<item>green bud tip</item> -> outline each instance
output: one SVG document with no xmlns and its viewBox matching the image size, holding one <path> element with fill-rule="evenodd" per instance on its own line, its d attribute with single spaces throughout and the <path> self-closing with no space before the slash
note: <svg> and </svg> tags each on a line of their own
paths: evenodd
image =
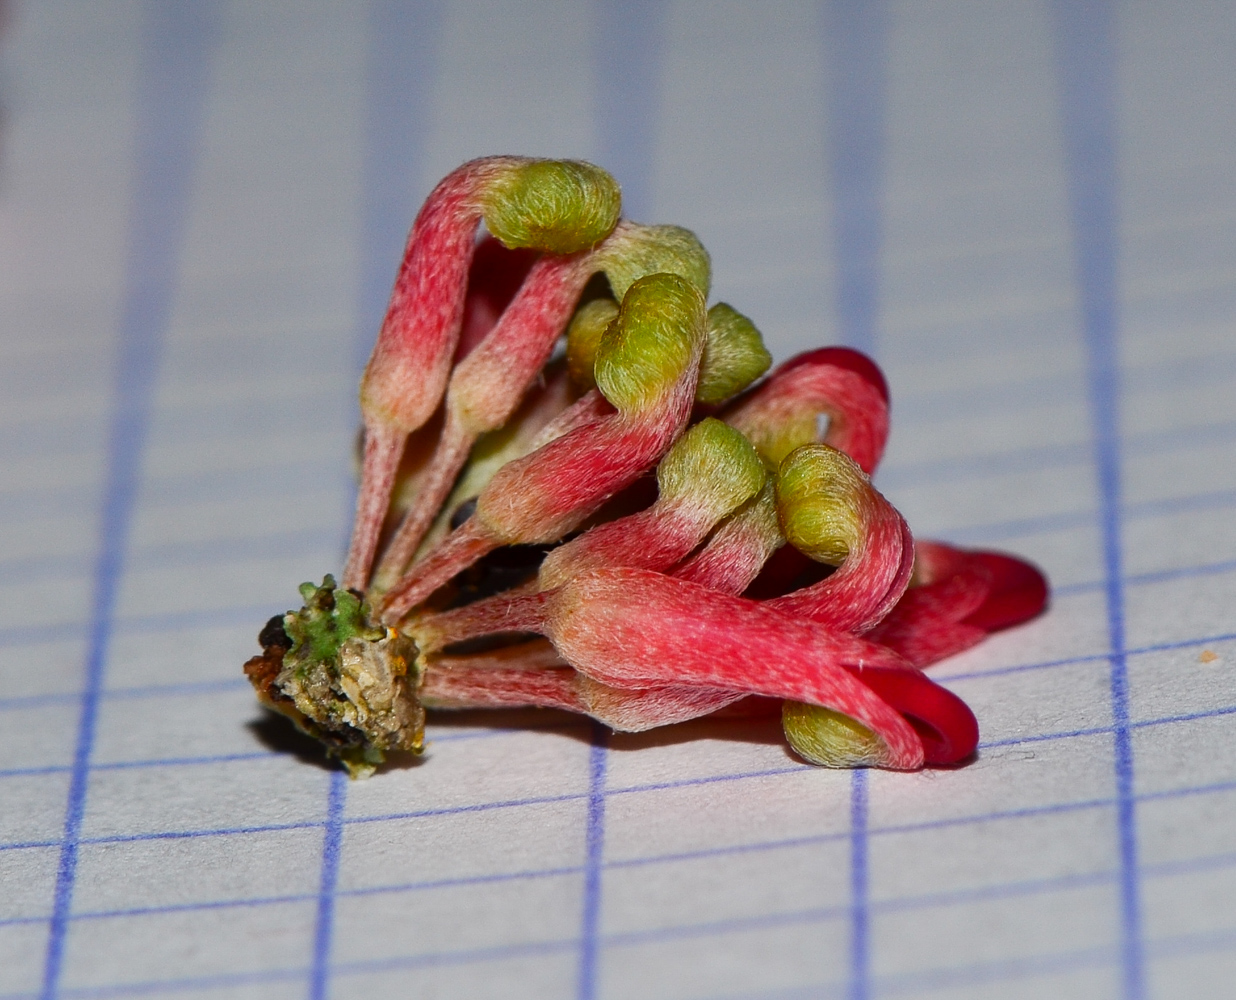
<svg viewBox="0 0 1236 1000">
<path fill-rule="evenodd" d="M 710 289 L 711 267 L 709 254 L 693 231 L 673 225 L 650 226 L 623 220 L 615 229 L 612 235 L 597 252 L 597 267 L 604 272 L 616 299 L 621 300 L 634 282 L 645 276 L 658 273 L 669 273 L 681 276 L 697 287 L 707 297 Z"/>
<path fill-rule="evenodd" d="M 808 762 L 825 767 L 845 768 L 880 766 L 887 759 L 887 750 L 883 740 L 869 729 L 850 717 L 828 708 L 786 700 L 782 706 L 783 730 L 793 749 Z"/>
<path fill-rule="evenodd" d="M 724 303 L 718 303 L 709 308 L 707 333 L 696 399 L 700 403 L 708 405 L 719 404 L 745 389 L 769 369 L 772 359 L 763 342 L 760 332 L 748 318 Z"/>
<path fill-rule="evenodd" d="M 659 495 L 664 498 L 691 497 L 708 498 L 725 511 L 732 510 L 761 489 L 766 477 L 764 465 L 754 448 L 741 432 L 714 418 L 707 418 L 692 427 L 681 436 L 666 454 L 657 469 Z"/>
<path fill-rule="evenodd" d="M 842 453 L 826 445 L 808 445 L 794 449 L 779 466 L 776 479 L 777 506 L 784 536 L 790 544 L 817 561 L 836 566 L 843 562 L 851 550 L 862 543 L 862 517 L 857 505 L 867 485 L 866 477 L 854 462 Z"/>
<path fill-rule="evenodd" d="M 568 328 L 566 354 L 569 376 L 573 385 L 582 393 L 596 387 L 594 372 L 597 353 L 605 330 L 618 314 L 619 306 L 613 299 L 601 298 L 587 302 L 577 310 Z"/>
<path fill-rule="evenodd" d="M 618 220 L 621 207 L 620 189 L 611 175 L 600 168 L 581 161 L 536 160 L 517 164 L 487 190 L 484 202 L 484 218 L 489 231 L 506 246 L 537 249 L 556 254 L 567 254 L 590 248 L 610 234 Z"/>
<path fill-rule="evenodd" d="M 679 381 L 690 366 L 698 362 L 704 336 L 706 319 L 704 297 L 699 288 L 677 274 L 659 273 L 639 279 L 632 285 L 623 299 L 618 316 L 609 324 L 602 337 L 594 368 L 597 387 L 618 410 L 631 411 L 654 405 Z"/>
</svg>

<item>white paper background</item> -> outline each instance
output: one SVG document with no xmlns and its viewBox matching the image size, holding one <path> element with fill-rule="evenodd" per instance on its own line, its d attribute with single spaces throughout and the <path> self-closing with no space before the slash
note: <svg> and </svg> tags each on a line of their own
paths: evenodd
<svg viewBox="0 0 1236 1000">
<path fill-rule="evenodd" d="M 295 3 L 92 4 L 48 0 L 11 5 L 0 69 L 0 525 L 0 997 L 487 997 L 516 998 L 1226 997 L 1236 971 L 1236 451 L 1236 14 L 1224 3 L 735 2 Z M 754 316 L 776 355 L 843 339 L 875 352 L 894 397 L 893 443 L 878 482 L 922 536 L 1007 548 L 1043 565 L 1056 588 L 1050 614 L 935 669 L 979 715 L 984 745 L 976 762 L 956 771 L 855 776 L 801 767 L 769 726 L 705 723 L 641 737 L 599 738 L 588 725 L 541 713 L 434 723 L 426 762 L 351 785 L 261 716 L 239 671 L 263 620 L 294 602 L 295 584 L 338 567 L 349 518 L 355 379 L 416 202 L 463 158 L 497 152 L 591 157 L 616 169 L 636 217 L 694 227 L 714 254 L 715 296 Z"/>
</svg>

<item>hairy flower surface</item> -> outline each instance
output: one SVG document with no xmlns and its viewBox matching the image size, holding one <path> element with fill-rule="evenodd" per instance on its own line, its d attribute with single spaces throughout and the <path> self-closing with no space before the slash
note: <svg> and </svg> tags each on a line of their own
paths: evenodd
<svg viewBox="0 0 1236 1000">
<path fill-rule="evenodd" d="M 260 700 L 318 740 L 356 776 L 370 775 L 390 751 L 422 752 L 426 711 L 537 706 L 588 715 L 617 730 L 637 732 L 722 711 L 759 713 L 779 708 L 788 747 L 813 765 L 903 770 L 963 764 L 977 752 L 979 724 L 963 701 L 922 669 L 1044 611 L 1048 585 L 1039 570 L 1016 557 L 914 539 L 904 518 L 872 484 L 891 429 L 888 385 L 874 361 L 846 347 L 825 347 L 799 354 L 774 369 L 756 324 L 725 302 L 708 306 L 712 262 L 688 229 L 621 220 L 619 187 L 603 169 L 576 161 L 491 157 L 465 163 L 436 186 L 413 224 L 387 312 L 360 388 L 364 435 L 356 516 L 342 580 L 301 585 L 302 607 L 271 619 L 258 637 L 263 651 L 244 666 Z"/>
</svg>

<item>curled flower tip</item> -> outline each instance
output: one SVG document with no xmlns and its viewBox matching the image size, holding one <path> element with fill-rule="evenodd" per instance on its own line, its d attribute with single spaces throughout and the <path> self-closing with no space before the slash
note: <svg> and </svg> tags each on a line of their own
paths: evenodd
<svg viewBox="0 0 1236 1000">
<path fill-rule="evenodd" d="M 825 443 L 849 455 L 869 475 L 873 473 L 883 453 L 888 434 L 889 413 L 887 385 L 877 366 L 868 357 L 847 348 L 831 347 L 801 354 L 784 363 L 766 380 L 730 405 L 721 416 L 746 434 L 774 468 L 795 448 L 812 443 Z"/>
<path fill-rule="evenodd" d="M 741 594 L 754 581 L 769 558 L 784 544 L 777 513 L 774 482 L 770 478 L 757 495 L 749 500 L 718 527 L 702 549 L 673 571 L 672 575 L 729 594 Z"/>
<path fill-rule="evenodd" d="M 616 300 L 622 302 L 632 284 L 648 275 L 666 273 L 680 276 L 700 291 L 707 298 L 711 285 L 711 266 L 709 254 L 694 233 L 682 227 L 670 225 L 648 225 L 622 220 L 615 226 L 611 235 L 597 250 L 595 270 L 604 272 Z"/>
<path fill-rule="evenodd" d="M 657 468 L 658 498 L 648 509 L 596 526 L 552 550 L 541 563 L 534 589 L 544 591 L 561 586 L 573 575 L 592 568 L 614 566 L 664 570 L 679 562 L 699 544 L 715 523 L 759 491 L 766 477 L 762 461 L 741 433 L 710 417 L 688 430 L 671 448 Z M 512 629 L 522 607 L 540 608 L 528 595 L 499 594 L 440 614 L 426 616 L 407 626 L 423 653 L 433 653 L 444 645 Z"/>
<path fill-rule="evenodd" d="M 590 264 L 590 273 L 597 271 L 604 273 L 615 299 L 621 301 L 633 283 L 646 276 L 659 273 L 676 274 L 690 282 L 707 297 L 711 279 L 710 256 L 693 232 L 678 226 L 649 226 L 622 220 L 603 244 L 598 247 Z M 596 388 L 594 369 L 602 335 L 620 311 L 616 300 L 603 298 L 593 300 L 582 305 L 570 322 L 567 333 L 567 360 L 573 384 L 582 392 Z"/>
<path fill-rule="evenodd" d="M 808 762 L 821 766 L 838 768 L 879 767 L 885 763 L 887 752 L 884 742 L 869 729 L 855 720 L 832 709 L 793 701 L 783 701 L 782 706 L 782 725 L 787 740 L 793 749 Z"/>
<path fill-rule="evenodd" d="M 722 302 L 709 308 L 707 332 L 695 402 L 709 406 L 718 405 L 741 391 L 766 372 L 771 360 L 758 330 L 747 318 Z M 612 300 L 598 299 L 585 304 L 575 315 L 568 330 L 567 359 L 573 383 L 582 391 L 595 387 L 594 367 L 604 329 L 617 313 L 617 305 Z"/>
<path fill-rule="evenodd" d="M 771 363 L 771 357 L 764 344 L 760 332 L 749 319 L 725 303 L 718 303 L 710 308 L 708 315 L 708 332 L 696 395 L 697 402 L 708 406 L 720 404 L 748 387 L 767 371 Z"/>
<path fill-rule="evenodd" d="M 454 368 L 446 392 L 446 422 L 439 445 L 421 484 L 421 497 L 400 525 L 379 566 L 376 588 L 384 589 L 402 574 L 437 513 L 479 435 L 502 426 L 511 416 L 548 359 L 592 273 L 603 270 L 622 295 L 634 280 L 658 272 L 679 274 L 694 283 L 708 280 L 707 256 L 692 233 L 672 227 L 649 227 L 623 222 L 590 253 L 544 257 L 532 267 L 524 283 L 488 335 Z"/>
<path fill-rule="evenodd" d="M 416 649 L 406 637 L 375 622 L 368 604 L 352 592 L 339 588 L 328 574 L 319 588 L 308 582 L 300 587 L 304 604 L 300 610 L 270 620 L 259 637 L 264 652 L 245 664 L 245 671 L 263 703 L 290 718 L 304 732 L 326 744 L 328 753 L 342 760 L 354 777 L 367 776 L 391 749 L 420 752 L 423 742 L 424 713 L 416 694 L 421 679 L 415 665 Z"/>
<path fill-rule="evenodd" d="M 925 765 L 952 766 L 970 759 L 977 748 L 979 733 L 973 711 L 958 697 L 914 669 L 851 668 L 852 674 L 907 720 L 922 741 Z M 882 739 L 859 721 L 827 708 L 788 701 L 783 704 L 783 729 L 794 751 L 813 763 L 830 767 L 888 766 L 889 752 Z"/>
<path fill-rule="evenodd" d="M 914 770 L 924 763 L 923 741 L 906 719 L 848 668 L 890 667 L 892 672 L 906 671 L 904 661 L 887 649 L 850 634 L 813 622 L 792 618 L 758 602 L 719 593 L 679 579 L 638 569 L 598 569 L 579 574 L 551 594 L 545 606 L 543 630 L 562 657 L 580 672 L 612 688 L 639 689 L 668 684 L 697 686 L 791 700 L 829 707 L 863 724 L 881 739 L 887 751 L 880 766 Z"/>
<path fill-rule="evenodd" d="M 807 445 L 794 450 L 781 464 L 776 477 L 777 506 L 784 538 L 796 549 L 815 560 L 839 568 L 824 580 L 769 601 L 769 605 L 791 615 L 802 615 L 844 630 L 864 632 L 884 617 L 906 590 L 913 566 L 913 545 L 909 530 L 901 516 L 873 486 L 857 464 L 841 452 L 826 445 Z"/>
<path fill-rule="evenodd" d="M 975 645 L 992 632 L 1017 625 L 1038 615 L 1046 607 L 1048 592 L 1046 580 L 1037 568 L 1012 556 L 992 552 L 960 550 L 938 542 L 916 542 L 914 582 L 885 619 L 868 634 L 871 639 L 892 648 L 920 669 Z"/>
<path fill-rule="evenodd" d="M 491 232 L 507 246 L 563 253 L 584 249 L 604 238 L 617 222 L 620 205 L 617 185 L 607 173 L 591 165 L 566 161 L 537 161 L 511 157 L 493 157 L 468 162 L 443 180 L 429 197 L 414 223 L 382 327 L 361 382 L 360 400 L 366 431 L 366 444 L 356 519 L 343 583 L 358 590 L 365 587 L 402 448 L 407 435 L 425 423 L 441 399 L 462 326 L 469 268 L 474 254 L 476 226 L 483 217 Z"/>
<path fill-rule="evenodd" d="M 658 499 L 649 509 L 597 526 L 548 553 L 537 576 L 540 590 L 559 586 L 575 573 L 600 566 L 630 566 L 664 571 L 678 562 L 696 548 L 716 523 L 759 492 L 767 476 L 758 454 L 742 434 L 711 417 L 691 427 L 675 442 L 657 467 Z"/>
<path fill-rule="evenodd" d="M 482 191 L 479 199 L 488 231 L 506 246 L 532 248 L 555 254 L 571 254 L 594 246 L 606 237 L 617 224 L 621 207 L 620 189 L 612 176 L 605 170 L 583 161 L 531 160 L 503 173 Z"/>
<path fill-rule="evenodd" d="M 673 273 L 657 273 L 638 280 L 626 291 L 619 314 L 603 333 L 594 369 L 598 389 L 620 413 L 642 418 L 669 406 L 678 421 L 671 441 L 687 418 L 681 414 L 693 401 L 706 333 L 706 317 L 703 292 L 693 283 Z"/>
<path fill-rule="evenodd" d="M 499 470 L 479 496 L 474 514 L 421 560 L 388 592 L 381 611 L 383 620 L 395 622 L 457 573 L 501 544 L 556 542 L 656 463 L 687 423 L 694 395 L 705 331 L 704 299 L 698 288 L 678 275 L 661 273 L 635 281 L 624 298 L 619 313 L 602 338 L 595 369 L 599 390 L 617 411 L 586 422 Z"/>
</svg>

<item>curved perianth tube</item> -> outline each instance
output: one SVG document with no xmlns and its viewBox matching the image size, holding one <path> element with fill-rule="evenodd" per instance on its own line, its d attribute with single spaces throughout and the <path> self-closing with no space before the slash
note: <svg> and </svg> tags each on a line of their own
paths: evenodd
<svg viewBox="0 0 1236 1000">
<path fill-rule="evenodd" d="M 567 326 L 586 283 L 594 273 L 605 273 L 616 295 L 622 296 L 637 279 L 652 273 L 675 273 L 707 293 L 711 276 L 707 253 L 692 234 L 677 227 L 647 226 L 623 220 L 597 247 L 566 257 L 544 257 L 533 265 L 523 284 L 492 329 L 453 370 L 446 391 L 446 419 L 438 449 L 420 485 L 420 494 L 386 549 L 378 573 L 378 589 L 385 589 L 403 573 L 437 514 L 479 436 L 502 426 L 511 417 L 549 358 L 554 347 Z"/>
<path fill-rule="evenodd" d="M 880 737 L 884 753 L 880 765 L 896 769 L 916 769 L 924 763 L 923 743 L 907 721 L 860 679 L 863 667 L 908 669 L 898 655 L 856 636 L 810 621 L 789 617 L 762 603 L 728 595 L 663 574 L 633 569 L 602 569 L 580 574 L 549 595 L 538 630 L 552 641 L 559 654 L 583 674 L 612 687 L 632 689 L 668 684 L 698 686 L 792 700 L 828 707 L 856 720 Z"/>
<path fill-rule="evenodd" d="M 889 407 L 887 386 L 877 365 L 864 355 L 845 347 L 829 347 L 797 355 L 778 367 L 768 378 L 722 410 L 722 418 L 745 433 L 774 468 L 796 447 L 811 443 L 825 443 L 850 456 L 868 475 L 873 474 L 883 454 L 888 435 Z"/>
<path fill-rule="evenodd" d="M 789 615 L 805 617 L 845 631 L 862 632 L 877 624 L 895 604 L 908 585 L 913 565 L 913 542 L 905 521 L 850 458 L 827 445 L 809 445 L 796 449 L 781 463 L 776 480 L 777 506 L 783 534 L 790 544 L 814 560 L 839 567 L 822 581 L 767 601 L 769 605 Z"/>
<path fill-rule="evenodd" d="M 914 582 L 887 616 L 867 634 L 870 639 L 892 648 L 917 667 L 923 668 L 978 644 L 990 633 L 1028 621 L 1043 612 L 1048 602 L 1048 585 L 1040 570 L 1024 561 L 1002 553 L 962 550 L 938 542 L 920 541 L 916 543 Z"/>
<path fill-rule="evenodd" d="M 421 690 L 422 703 L 429 709 L 456 709 L 534 707 L 556 708 L 589 716 L 620 732 L 639 732 L 708 715 L 746 697 L 744 693 L 680 685 L 663 685 L 631 690 L 604 685 L 574 670 L 561 659 L 548 641 L 542 639 L 502 648 L 489 653 L 435 658 L 426 669 Z"/>
<path fill-rule="evenodd" d="M 606 333 L 597 362 L 597 386 L 617 412 L 590 421 L 502 468 L 481 492 L 473 515 L 412 567 L 387 595 L 380 611 L 383 621 L 396 622 L 458 572 L 502 544 L 556 542 L 594 513 L 601 505 L 653 466 L 679 435 L 690 417 L 706 329 L 704 297 L 697 287 L 676 274 L 658 273 L 636 281 L 626 293 L 619 316 Z"/>
<path fill-rule="evenodd" d="M 459 339 L 477 227 L 483 218 L 490 232 L 505 245 L 568 255 L 592 246 L 607 235 L 617 222 L 621 203 L 617 185 L 607 173 L 586 163 L 492 156 L 467 163 L 445 178 L 429 197 L 413 225 L 382 327 L 361 383 L 360 400 L 365 429 L 365 448 L 356 517 L 343 583 L 346 588 L 365 589 L 406 437 L 426 422 L 440 403 Z"/>
<path fill-rule="evenodd" d="M 760 492 L 721 524 L 698 552 L 672 571 L 673 576 L 725 593 L 742 594 L 756 578 L 766 562 L 784 543 L 777 514 L 775 495 L 775 481 L 770 477 Z"/>
</svg>

